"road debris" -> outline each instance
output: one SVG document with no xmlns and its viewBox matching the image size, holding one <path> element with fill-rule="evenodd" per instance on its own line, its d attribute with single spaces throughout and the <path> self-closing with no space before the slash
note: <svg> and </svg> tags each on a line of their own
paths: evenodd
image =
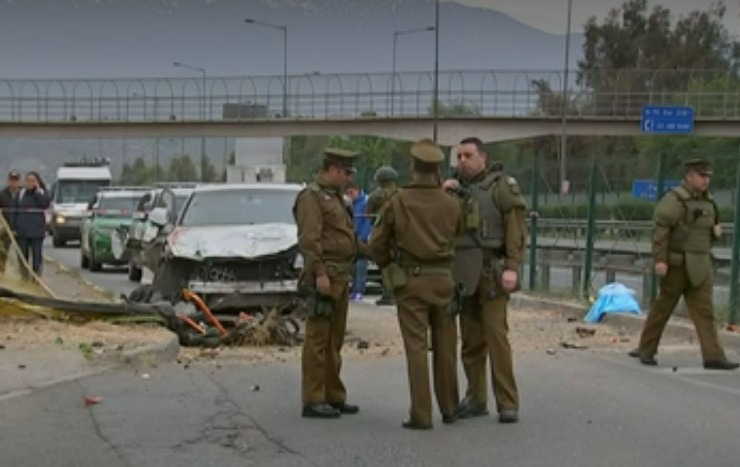
<svg viewBox="0 0 740 467">
<path fill-rule="evenodd" d="M 560 345 L 564 348 L 569 349 L 584 350 L 588 348 L 587 346 L 581 344 L 577 344 L 568 342 L 560 342 L 562 343 Z"/>
<path fill-rule="evenodd" d="M 85 407 L 89 407 L 90 406 L 99 404 L 103 400 L 102 397 L 94 396 L 95 397 L 88 396 L 84 398 L 84 403 Z"/>
<path fill-rule="evenodd" d="M 588 328 L 580 326 L 576 328 L 576 333 L 582 338 L 591 337 L 595 335 L 596 333 L 596 329 Z"/>
</svg>

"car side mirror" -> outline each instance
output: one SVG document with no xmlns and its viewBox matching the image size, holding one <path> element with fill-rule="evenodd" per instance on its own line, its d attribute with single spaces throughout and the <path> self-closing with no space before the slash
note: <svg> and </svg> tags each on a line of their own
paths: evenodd
<svg viewBox="0 0 740 467">
<path fill-rule="evenodd" d="M 155 208 L 148 214 L 149 221 L 153 224 L 157 226 L 162 227 L 166 226 L 169 222 L 169 214 L 167 208 Z"/>
</svg>

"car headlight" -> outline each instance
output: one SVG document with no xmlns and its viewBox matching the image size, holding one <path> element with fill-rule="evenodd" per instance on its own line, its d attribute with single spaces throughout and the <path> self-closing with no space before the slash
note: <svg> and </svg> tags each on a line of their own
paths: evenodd
<svg viewBox="0 0 740 467">
<path fill-rule="evenodd" d="M 64 215 L 58 214 L 55 217 L 55 222 L 58 224 L 64 224 L 66 221 L 66 219 Z"/>
<path fill-rule="evenodd" d="M 296 269 L 303 269 L 304 265 L 304 260 L 303 256 L 299 253 L 300 254 L 297 254 L 293 262 L 293 268 Z"/>
</svg>

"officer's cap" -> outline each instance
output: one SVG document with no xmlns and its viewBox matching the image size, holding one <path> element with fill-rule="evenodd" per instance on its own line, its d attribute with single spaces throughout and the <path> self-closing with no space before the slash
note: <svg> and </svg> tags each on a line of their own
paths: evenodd
<svg viewBox="0 0 740 467">
<path fill-rule="evenodd" d="M 691 159 L 684 162 L 684 167 L 686 171 L 692 170 L 702 175 L 712 175 L 713 173 L 710 162 L 705 159 L 699 158 Z"/>
<path fill-rule="evenodd" d="M 445 157 L 442 151 L 432 140 L 425 138 L 414 143 L 410 149 L 410 153 L 413 158 L 426 163 L 433 164 L 437 164 L 443 162 Z"/>
<path fill-rule="evenodd" d="M 329 147 L 324 149 L 324 156 L 325 160 L 333 163 L 353 173 L 357 171 L 354 166 L 354 163 L 358 155 L 356 152 L 339 148 L 331 148 Z"/>
<path fill-rule="evenodd" d="M 395 181 L 397 180 L 398 175 L 396 171 L 393 167 L 387 166 L 382 166 L 378 168 L 374 175 L 374 179 L 376 182 Z"/>
</svg>

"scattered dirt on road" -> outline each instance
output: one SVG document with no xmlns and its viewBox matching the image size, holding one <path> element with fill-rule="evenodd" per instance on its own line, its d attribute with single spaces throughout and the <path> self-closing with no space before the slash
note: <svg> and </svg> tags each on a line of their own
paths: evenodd
<svg viewBox="0 0 740 467">
<path fill-rule="evenodd" d="M 100 348 L 124 350 L 131 349 L 146 345 L 161 343 L 172 336 L 171 332 L 161 326 L 152 324 L 140 325 L 115 325 L 103 322 L 91 322 L 84 324 L 75 324 L 33 317 L 6 317 L 0 319 L 0 341 L 6 348 L 19 350 L 44 348 L 64 350 L 79 349 L 80 345 L 87 345 Z"/>
<path fill-rule="evenodd" d="M 510 338 L 515 355 L 530 353 L 554 354 L 562 352 L 595 351 L 612 351 L 626 353 L 636 345 L 639 336 L 624 329 L 606 324 L 588 325 L 579 320 L 570 319 L 563 313 L 539 309 L 509 309 Z M 403 355 L 403 344 L 400 333 L 395 308 L 353 303 L 350 308 L 346 338 L 342 354 L 345 360 L 394 356 Z M 204 353 L 197 349 L 181 349 L 181 363 L 187 366 L 194 361 L 222 363 L 233 362 L 267 363 L 276 362 L 300 361 L 301 346 L 293 347 L 233 348 L 222 348 L 214 352 L 208 351 Z M 671 346 L 691 344 L 666 335 L 663 340 L 664 346 Z"/>
<path fill-rule="evenodd" d="M 81 324 L 54 320 L 32 315 L 17 315 L 13 316 L 4 316 L 0 313 L 0 342 L 7 350 L 49 350 L 50 352 L 76 350 L 90 357 L 113 351 L 129 350 L 147 345 L 163 343 L 172 338 L 172 333 L 158 324 L 116 325 L 100 321 L 94 321 Z M 110 303 L 113 299 L 113 295 L 91 285 L 74 272 L 53 261 L 46 261 L 41 279 L 61 299 L 78 301 Z"/>
</svg>

